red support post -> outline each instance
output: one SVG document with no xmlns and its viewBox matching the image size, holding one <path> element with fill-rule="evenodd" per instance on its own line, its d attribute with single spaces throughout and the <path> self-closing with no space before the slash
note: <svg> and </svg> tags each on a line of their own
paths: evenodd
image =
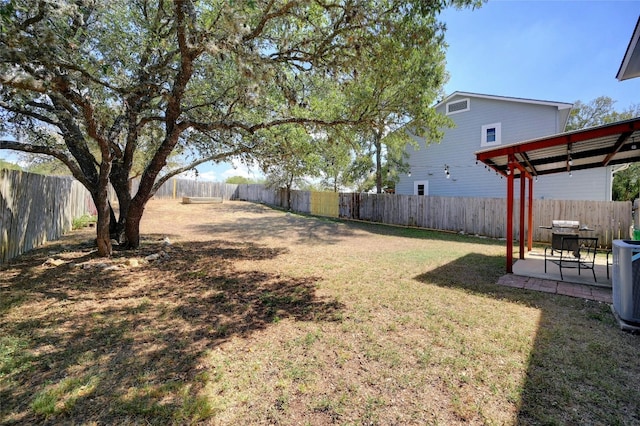
<svg viewBox="0 0 640 426">
<path fill-rule="evenodd" d="M 528 251 L 532 251 L 533 233 L 533 186 L 534 182 L 530 175 L 528 178 L 529 185 L 528 192 L 528 218 L 527 247 Z"/>
<path fill-rule="evenodd" d="M 506 273 L 513 273 L 513 218 L 514 196 L 514 161 L 513 154 L 509 154 L 507 182 L 507 215 L 506 244 L 507 246 Z"/>
<path fill-rule="evenodd" d="M 525 219 L 525 186 L 526 182 L 525 178 L 524 173 L 520 173 L 520 200 L 519 223 L 519 259 L 524 259 L 525 257 Z"/>
</svg>

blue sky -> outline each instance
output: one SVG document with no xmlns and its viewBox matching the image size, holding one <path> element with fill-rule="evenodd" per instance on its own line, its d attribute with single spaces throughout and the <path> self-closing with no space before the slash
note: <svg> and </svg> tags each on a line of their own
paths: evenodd
<svg viewBox="0 0 640 426">
<path fill-rule="evenodd" d="M 586 102 L 604 95 L 617 101 L 616 108 L 621 109 L 640 102 L 640 78 L 620 82 L 615 78 L 640 13 L 640 1 L 520 1 L 491 0 L 477 10 L 448 10 L 440 17 L 447 25 L 446 39 L 449 45 L 447 52 L 447 68 L 451 77 L 445 88 L 447 94 L 458 91 L 566 102 L 580 101 Z"/>
<path fill-rule="evenodd" d="M 479 9 L 447 10 L 439 17 L 447 26 L 446 39 L 449 46 L 447 52 L 447 68 L 451 77 L 445 87 L 445 94 L 459 91 L 565 102 L 583 101 L 588 102 L 600 96 L 608 96 L 617 101 L 616 107 L 621 110 L 633 104 L 640 104 L 640 78 L 620 82 L 615 78 L 640 13 L 640 1 L 546 1 L 490 0 Z M 253 177 L 260 176 L 258 168 L 247 169 L 243 164 L 217 164 L 199 166 L 199 179 L 224 181 L 227 177 L 237 175 Z M 7 154 L 0 152 L 0 159 Z"/>
<path fill-rule="evenodd" d="M 461 91 L 563 102 L 588 102 L 600 96 L 608 96 L 615 100 L 617 109 L 623 109 L 633 104 L 640 104 L 640 78 L 620 82 L 615 78 L 640 13 L 640 1 L 544 1 L 490 0 L 479 9 L 447 10 L 439 17 L 447 26 L 447 69 L 451 77 L 445 87 L 445 94 Z M 200 175 L 213 180 L 224 180 L 229 175 L 242 175 L 247 169 L 240 166 L 236 171 L 223 164 L 210 168 L 203 168 Z"/>
</svg>

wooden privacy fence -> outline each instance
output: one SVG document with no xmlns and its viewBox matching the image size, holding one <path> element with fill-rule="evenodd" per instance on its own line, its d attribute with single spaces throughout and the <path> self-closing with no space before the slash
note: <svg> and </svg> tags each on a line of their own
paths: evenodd
<svg viewBox="0 0 640 426">
<path fill-rule="evenodd" d="M 160 198 L 182 199 L 182 197 L 219 197 L 225 200 L 237 199 L 238 185 L 218 182 L 201 181 L 176 178 L 172 178 L 159 188 L 154 197 Z M 135 179 L 132 183 L 131 194 L 135 194 L 139 185 L 139 179 Z M 115 193 L 112 191 L 111 199 L 115 199 Z"/>
<path fill-rule="evenodd" d="M 291 191 L 291 210 L 304 213 L 389 224 L 457 232 L 494 238 L 506 238 L 506 199 L 496 198 L 473 198 L 382 194 Z M 589 236 L 598 237 L 600 247 L 610 247 L 614 239 L 629 238 L 632 224 L 632 202 L 579 201 L 569 200 L 533 200 L 533 240 L 539 242 L 551 242 L 551 231 L 540 227 L 551 225 L 554 219 L 576 220 L 590 229 Z M 286 195 L 284 191 L 269 189 L 262 185 L 238 185 L 235 199 L 259 202 L 281 207 L 286 207 Z M 519 240 L 519 208 L 514 210 L 514 237 Z M 519 200 L 514 201 L 519 207 Z"/>
<path fill-rule="evenodd" d="M 291 210 L 316 215 L 368 221 L 387 224 L 418 227 L 439 230 L 458 232 L 495 238 L 506 238 L 506 199 L 496 198 L 472 198 L 384 194 L 291 191 Z M 614 239 L 629 238 L 629 230 L 632 225 L 632 202 L 579 201 L 567 200 L 533 200 L 533 240 L 539 242 L 551 242 L 551 231 L 540 227 L 551 225 L 554 219 L 576 220 L 591 229 L 589 236 L 598 237 L 600 246 L 609 247 Z M 230 198 L 262 203 L 286 208 L 286 192 L 282 189 L 272 189 L 260 184 L 230 185 L 226 192 Z M 514 237 L 519 239 L 519 208 L 514 210 Z M 193 195 L 202 197 L 211 192 L 201 192 Z M 165 186 L 176 188 L 170 181 Z M 179 188 L 190 188 L 186 185 L 180 184 Z M 214 185 L 224 185 L 228 184 L 200 183 Z M 519 199 L 514 204 L 519 207 Z"/>
<path fill-rule="evenodd" d="M 506 237 L 506 200 L 495 198 L 474 198 L 379 194 L 290 191 L 291 210 L 303 213 L 405 226 L 411 226 L 498 238 Z M 72 228 L 73 219 L 96 211 L 88 191 L 71 177 L 49 177 L 16 171 L 0 170 L 0 259 L 3 263 L 21 253 L 60 236 Z M 610 247 L 613 239 L 628 238 L 632 223 L 632 202 L 617 202 L 534 200 L 533 205 L 534 224 L 531 230 L 535 242 L 551 242 L 551 231 L 539 227 L 551 225 L 553 219 L 576 220 L 593 230 L 588 234 L 599 238 L 599 245 Z M 272 189 L 260 184 L 231 184 L 174 178 L 169 180 L 156 192 L 155 197 L 178 199 L 185 197 L 220 197 L 224 200 L 246 200 L 285 208 L 287 203 L 286 190 Z M 519 238 L 519 208 L 514 210 L 514 226 L 515 238 Z M 138 183 L 134 180 L 131 193 L 136 193 Z"/>
<path fill-rule="evenodd" d="M 344 218 L 370 221 L 396 225 L 411 226 L 432 229 L 467 233 L 497 238 L 506 236 L 505 217 L 506 205 L 505 200 L 489 198 L 475 198 L 397 195 L 390 194 L 340 193 L 340 217 Z"/>
<path fill-rule="evenodd" d="M 0 264 L 4 263 L 20 254 L 39 246 L 45 242 L 55 240 L 72 229 L 73 220 L 87 214 L 92 215 L 96 213 L 93 201 L 88 191 L 78 182 L 70 177 L 46 176 L 12 170 L 0 169 Z"/>
<path fill-rule="evenodd" d="M 334 192 L 315 192 L 311 192 L 311 197 L 310 208 L 311 214 L 330 217 L 339 217 L 339 194 Z"/>
<path fill-rule="evenodd" d="M 504 238 L 506 234 L 506 199 L 396 195 L 386 194 L 365 194 L 343 193 L 340 196 L 340 217 L 406 226 L 411 226 L 498 238 Z M 610 247 L 613 239 L 628 238 L 632 224 L 632 202 L 579 201 L 567 200 L 533 200 L 533 240 L 540 242 L 551 242 L 551 230 L 542 227 L 551 225 L 553 219 L 578 220 L 581 225 L 593 230 L 588 232 L 588 236 L 598 237 L 600 247 Z M 514 210 L 514 237 L 519 239 L 519 207 Z M 519 200 L 515 200 L 515 205 L 519 206 Z"/>
<path fill-rule="evenodd" d="M 632 211 L 632 203 L 628 201 L 622 202 L 563 200 L 534 200 L 533 207 L 534 226 L 532 230 L 534 241 L 550 242 L 552 230 L 540 228 L 540 226 L 550 226 L 553 220 L 562 219 L 579 221 L 581 227 L 587 227 L 594 230 L 583 234 L 586 236 L 597 237 L 599 246 L 611 248 L 613 239 L 629 239 L 633 224 Z"/>
</svg>

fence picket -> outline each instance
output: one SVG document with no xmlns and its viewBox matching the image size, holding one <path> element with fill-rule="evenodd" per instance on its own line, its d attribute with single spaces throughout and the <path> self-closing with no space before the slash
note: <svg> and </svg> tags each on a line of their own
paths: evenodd
<svg viewBox="0 0 640 426">
<path fill-rule="evenodd" d="M 315 213 L 343 218 L 458 232 L 495 238 L 504 238 L 506 234 L 506 200 L 497 198 L 474 198 L 354 193 L 312 193 L 308 191 L 291 191 L 291 209 L 303 213 Z M 0 170 L 0 264 L 47 241 L 57 238 L 70 230 L 74 219 L 86 214 L 95 214 L 95 207 L 87 190 L 78 182 L 68 177 L 46 177 L 18 171 Z M 534 228 L 525 232 L 531 232 L 534 241 L 547 242 L 551 241 L 551 231 L 540 227 L 548 225 L 555 219 L 576 220 L 594 230 L 589 235 L 598 237 L 600 245 L 610 247 L 613 239 L 627 238 L 632 225 L 631 202 L 537 200 L 533 201 Z M 287 199 L 285 191 L 256 184 L 230 184 L 214 182 L 203 182 L 174 178 L 166 182 L 155 194 L 156 198 L 180 199 L 184 196 L 201 197 L 220 197 L 224 200 L 236 199 L 286 207 Z M 514 211 L 514 236 L 519 239 L 519 212 Z M 132 193 L 137 191 L 138 181 L 132 183 Z M 110 199 L 115 200 L 114 191 L 110 190 Z M 520 205 L 516 198 L 515 205 Z"/>
</svg>

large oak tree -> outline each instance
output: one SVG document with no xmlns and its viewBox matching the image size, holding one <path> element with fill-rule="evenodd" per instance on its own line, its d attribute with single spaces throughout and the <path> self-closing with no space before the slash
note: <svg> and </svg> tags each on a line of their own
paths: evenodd
<svg viewBox="0 0 640 426">
<path fill-rule="evenodd" d="M 91 194 L 98 210 L 97 242 L 100 255 L 111 254 L 110 234 L 116 232 L 130 248 L 139 246 L 139 226 L 146 203 L 168 178 L 204 162 L 251 154 L 261 142 L 279 143 L 271 138 L 255 137 L 260 131 L 283 125 L 303 125 L 309 128 L 334 125 L 375 123 L 372 105 L 346 97 L 358 93 L 358 75 L 367 75 L 367 82 L 382 78 L 386 68 L 374 65 L 401 52 L 408 37 L 418 37 L 425 51 L 436 52 L 435 61 L 442 61 L 442 29 L 433 17 L 447 4 L 468 4 L 467 0 L 325 0 L 305 1 L 271 0 L 109 0 L 0 0 L 0 133 L 14 136 L 0 141 L 0 148 L 52 156 L 63 162 Z M 178 150 L 186 157 L 184 167 L 170 169 L 166 167 L 170 155 Z M 106 196 L 109 183 L 115 188 L 120 216 L 116 219 Z M 134 195 L 130 190 L 133 163 L 141 164 L 140 184 Z M 439 76 L 426 80 L 434 94 L 443 81 Z M 440 72 L 439 68 L 427 67 L 422 72 Z M 389 73 L 390 85 L 398 73 Z M 426 106 L 429 98 L 420 101 Z"/>
</svg>

